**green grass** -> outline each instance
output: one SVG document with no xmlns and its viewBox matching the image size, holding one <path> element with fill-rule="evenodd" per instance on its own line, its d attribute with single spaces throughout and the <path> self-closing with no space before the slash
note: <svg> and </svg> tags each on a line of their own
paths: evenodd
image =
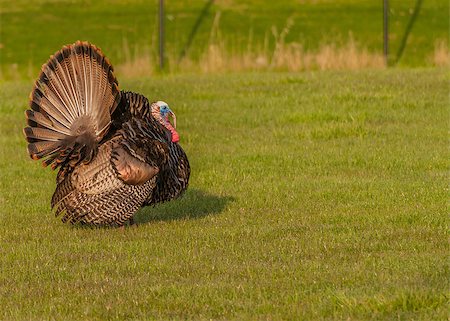
<svg viewBox="0 0 450 321">
<path fill-rule="evenodd" d="M 203 319 L 272 320 L 317 319 L 446 320 L 448 316 L 448 241 L 446 228 L 448 187 L 448 73 L 423 69 L 354 72 L 268 73 L 197 76 L 184 75 L 128 80 L 121 83 L 122 88 L 141 92 L 151 99 L 165 99 L 177 113 L 182 143 L 193 166 L 191 184 L 184 198 L 166 205 L 141 210 L 137 216 L 138 226 L 121 230 L 78 228 L 63 224 L 50 213 L 49 202 L 55 186 L 53 172 L 28 159 L 21 130 L 24 125 L 24 112 L 32 82 L 8 82 L 2 84 L 0 92 L 0 222 L 0 320 L 96 320 Z"/>
<path fill-rule="evenodd" d="M 0 0 L 0 70 L 3 78 L 9 79 L 29 77 L 34 78 L 38 68 L 47 60 L 49 56 L 64 45 L 80 39 L 91 41 L 102 48 L 115 65 L 122 63 L 135 53 L 141 54 L 147 50 L 157 52 L 157 1 L 125 0 L 66 0 L 62 1 L 46 0 Z M 275 40 L 272 34 L 272 26 L 280 33 L 290 16 L 295 22 L 286 38 L 287 42 L 299 42 L 308 51 L 313 51 L 325 43 L 345 43 L 351 35 L 360 46 L 366 47 L 372 52 L 382 53 L 382 1 L 364 0 L 343 0 L 295 1 L 289 0 L 267 1 L 260 0 L 244 1 L 233 0 L 221 1 L 216 0 L 202 23 L 188 53 L 190 58 L 197 59 L 208 45 L 215 14 L 220 12 L 220 36 L 230 52 L 241 52 L 247 50 L 250 42 L 252 49 L 262 45 L 267 34 L 269 48 L 273 48 Z M 436 41 L 441 40 L 448 43 L 449 17 L 449 2 L 444 0 L 426 0 L 409 38 L 403 57 L 399 63 L 404 66 L 429 66 Z M 198 16 L 205 5 L 205 0 L 178 0 L 166 2 L 167 53 L 171 56 L 178 57 Z M 391 0 L 390 25 L 391 54 L 395 57 L 416 0 Z"/>
</svg>

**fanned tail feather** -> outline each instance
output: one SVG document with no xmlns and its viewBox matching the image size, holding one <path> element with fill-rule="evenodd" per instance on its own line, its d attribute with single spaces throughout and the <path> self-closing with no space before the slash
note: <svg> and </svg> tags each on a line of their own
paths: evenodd
<svg viewBox="0 0 450 321">
<path fill-rule="evenodd" d="M 23 131 L 28 142 L 28 152 L 33 159 L 46 158 L 42 161 L 44 166 L 51 165 L 53 169 L 66 162 L 73 166 L 81 162 L 87 163 L 96 155 L 98 142 L 104 137 L 108 130 L 111 122 L 111 116 L 120 101 L 120 94 L 117 81 L 113 73 L 113 68 L 109 61 L 97 47 L 86 42 L 78 42 L 74 44 L 65 46 L 48 60 L 42 67 L 41 73 L 30 95 L 30 109 L 25 112 L 28 125 Z"/>
</svg>

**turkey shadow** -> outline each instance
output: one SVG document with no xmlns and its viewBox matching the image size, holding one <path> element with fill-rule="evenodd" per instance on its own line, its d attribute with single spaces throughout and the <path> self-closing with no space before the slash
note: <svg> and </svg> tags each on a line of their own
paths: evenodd
<svg viewBox="0 0 450 321">
<path fill-rule="evenodd" d="M 134 222 L 137 224 L 143 224 L 158 221 L 168 221 L 186 219 L 198 219 L 203 217 L 220 213 L 226 206 L 230 202 L 234 201 L 234 198 L 230 196 L 221 196 L 213 195 L 197 189 L 188 189 L 181 199 L 154 206 L 150 206 L 140 209 L 134 216 Z"/>
</svg>

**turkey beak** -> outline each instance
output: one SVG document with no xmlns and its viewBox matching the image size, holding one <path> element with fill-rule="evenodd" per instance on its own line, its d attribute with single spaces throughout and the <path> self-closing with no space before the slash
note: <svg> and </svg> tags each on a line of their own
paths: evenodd
<svg viewBox="0 0 450 321">
<path fill-rule="evenodd" d="M 174 114 L 171 110 L 170 113 L 170 114 L 172 118 L 173 122 L 173 127 L 176 128 L 176 117 L 175 112 Z"/>
</svg>

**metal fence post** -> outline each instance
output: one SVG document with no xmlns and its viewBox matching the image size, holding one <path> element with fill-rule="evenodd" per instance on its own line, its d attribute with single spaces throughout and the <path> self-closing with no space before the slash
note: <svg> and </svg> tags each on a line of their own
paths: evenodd
<svg viewBox="0 0 450 321">
<path fill-rule="evenodd" d="M 159 57 L 160 69 L 162 70 L 164 67 L 164 16 L 164 0 L 159 0 Z"/>
<path fill-rule="evenodd" d="M 389 64 L 389 58 L 388 60 L 389 52 L 389 45 L 388 40 L 389 42 L 388 35 L 389 35 L 388 30 L 388 24 L 389 8 L 389 4 L 388 0 L 383 0 L 383 51 L 385 59 L 385 63 L 387 67 Z"/>
</svg>

